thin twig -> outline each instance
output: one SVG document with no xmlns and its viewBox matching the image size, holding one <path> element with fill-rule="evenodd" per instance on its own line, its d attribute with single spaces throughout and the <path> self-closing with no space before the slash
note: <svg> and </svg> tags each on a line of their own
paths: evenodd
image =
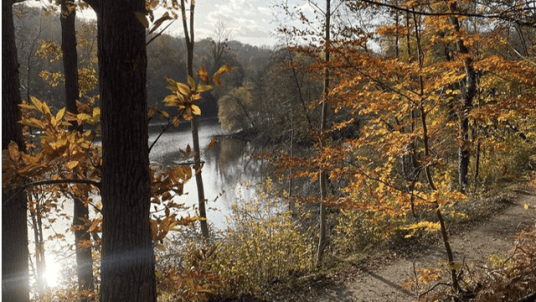
<svg viewBox="0 0 536 302">
<path fill-rule="evenodd" d="M 3 201 L 2 205 L 4 205 L 11 201 L 14 197 L 20 194 L 24 190 L 29 187 L 41 185 L 46 185 L 63 184 L 68 183 L 85 184 L 92 185 L 98 188 L 99 190 L 101 187 L 101 183 L 99 182 L 87 179 L 59 179 L 57 180 L 50 180 L 31 182 L 23 185 L 18 188 L 16 192 L 4 201 Z"/>
</svg>

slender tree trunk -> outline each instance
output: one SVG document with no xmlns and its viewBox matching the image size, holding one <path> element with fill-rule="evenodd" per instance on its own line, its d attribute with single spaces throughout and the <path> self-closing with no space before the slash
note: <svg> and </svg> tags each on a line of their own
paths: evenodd
<svg viewBox="0 0 536 302">
<path fill-rule="evenodd" d="M 62 14 L 60 18 L 62 31 L 62 43 L 63 61 L 65 82 L 66 106 L 68 112 L 77 113 L 76 101 L 79 97 L 78 74 L 77 60 L 78 58 L 76 46 L 77 46 L 75 30 L 76 9 L 69 10 L 67 4 L 67 0 L 61 0 L 61 8 Z M 89 214 L 88 209 L 83 200 L 88 196 L 77 197 L 76 195 L 73 200 L 74 204 L 73 225 L 78 227 L 75 231 L 76 259 L 77 263 L 78 287 L 79 291 L 89 290 L 93 290 L 93 263 L 91 251 L 91 247 L 83 247 L 82 242 L 91 240 L 88 231 L 88 227 L 85 223 Z M 83 126 L 75 123 L 70 128 L 71 131 L 83 131 Z M 81 302 L 87 301 L 87 299 L 82 297 Z"/>
<path fill-rule="evenodd" d="M 465 80 L 465 88 L 462 102 L 459 111 L 459 138 L 461 139 L 458 151 L 458 159 L 459 181 L 460 191 L 465 193 L 468 182 L 468 172 L 470 160 L 469 122 L 469 112 L 472 108 L 474 98 L 476 94 L 477 78 L 472 59 L 469 55 L 469 51 L 465 45 L 463 39 L 457 39 L 457 48 L 460 53 L 466 56 L 464 63 L 466 75 Z M 460 25 L 457 17 L 449 17 L 451 24 L 454 25 L 456 32 L 460 32 Z M 452 2 L 449 6 L 451 12 L 454 13 L 457 11 L 457 6 L 456 2 Z"/>
<path fill-rule="evenodd" d="M 193 116 L 191 123 L 191 127 L 193 143 L 194 157 L 194 166 L 198 197 L 199 213 L 200 217 L 205 219 L 200 221 L 202 234 L 204 238 L 208 239 L 209 237 L 208 223 L 206 219 L 206 208 L 205 204 L 206 200 L 205 197 L 200 156 L 200 151 L 198 131 L 198 122 L 196 116 Z"/>
<path fill-rule="evenodd" d="M 42 248 L 43 242 L 42 238 L 41 229 L 37 218 L 39 214 L 39 204 L 35 197 L 35 193 L 27 195 L 28 208 L 31 220 L 31 223 L 33 231 L 35 248 L 35 274 L 36 284 L 37 298 L 44 292 L 45 288 L 44 272 L 45 268 L 44 261 L 44 251 Z"/>
<path fill-rule="evenodd" d="M 27 200 L 25 194 L 21 193 L 13 197 L 14 191 L 7 191 L 2 188 L 2 301 L 15 301 L 20 302 L 29 301 L 28 233 L 27 228 Z M 20 112 L 18 106 L 21 101 L 18 65 L 12 9 L 13 1 L 3 0 L 2 5 L 2 150 L 6 150 L 10 142 L 16 142 L 20 151 L 25 150 L 21 125 L 16 122 L 20 119 Z"/>
<path fill-rule="evenodd" d="M 481 147 L 481 143 L 479 139 L 476 146 L 475 155 L 475 164 L 474 183 L 475 187 L 478 183 L 478 181 L 480 170 L 480 165 Z"/>
<path fill-rule="evenodd" d="M 415 157 L 415 145 L 413 141 L 406 146 L 408 154 L 401 156 L 401 162 L 402 174 L 406 182 L 406 189 L 411 196 L 410 203 L 412 214 L 416 219 L 417 217 L 413 195 L 414 186 L 419 174 L 419 169 L 417 161 Z M 407 29 L 406 38 L 408 62 L 413 62 L 410 40 L 410 27 L 409 12 L 406 16 L 406 23 Z M 417 109 L 413 108 L 408 115 L 408 119 L 410 123 L 408 129 L 402 127 L 402 131 L 412 133 L 415 131 L 415 119 L 417 115 Z M 396 21 L 395 19 L 396 27 L 396 55 L 397 59 L 400 59 L 399 40 L 399 13 L 396 9 Z M 417 30 L 417 24 L 415 24 L 415 30 Z M 398 5 L 397 1 L 395 5 Z"/>
<path fill-rule="evenodd" d="M 156 302 L 155 263 L 149 216 L 150 202 L 150 190 L 146 78 L 147 64 L 145 29 L 135 13 L 145 13 L 145 0 L 115 0 L 113 1 L 88 1 L 94 8 L 97 13 L 98 31 L 99 87 L 101 99 L 102 144 L 102 156 L 103 160 L 101 188 L 103 223 L 103 236 L 101 272 L 101 302 Z"/>
<path fill-rule="evenodd" d="M 325 41 L 325 56 L 326 66 L 324 72 L 324 89 L 322 106 L 320 144 L 320 152 L 323 152 L 323 133 L 326 127 L 327 113 L 327 98 L 329 93 L 330 75 L 328 66 L 330 58 L 330 27 L 331 9 L 330 0 L 326 0 Z M 320 267 L 322 263 L 324 250 L 327 241 L 326 210 L 326 206 L 323 202 L 327 195 L 327 190 L 326 186 L 327 174 L 321 169 L 319 178 L 320 186 L 320 199 L 321 197 L 319 224 L 320 224 L 319 237 L 317 256 L 317 267 Z"/>
<path fill-rule="evenodd" d="M 452 286 L 455 292 L 458 292 L 459 288 L 459 284 L 452 250 L 449 240 L 448 235 L 440 207 L 437 201 L 434 201 L 436 211 L 436 215 L 440 223 L 441 233 L 443 242 L 447 255 L 449 269 L 451 274 Z M 424 148 L 424 158 L 428 159 L 431 155 L 429 143 L 429 138 L 427 120 L 426 121 L 427 115 L 424 106 L 424 82 L 423 75 L 419 76 L 421 101 L 419 106 L 422 128 L 422 137 Z M 416 40 L 419 68 L 422 69 L 424 64 L 424 57 L 421 46 L 421 42 L 415 14 L 412 15 L 415 21 Z M 437 188 L 433 179 L 429 163 L 425 162 L 424 170 L 431 191 L 437 191 Z"/>
<path fill-rule="evenodd" d="M 207 239 L 209 238 L 209 233 L 206 212 L 204 188 L 201 165 L 197 115 L 192 115 L 191 127 L 193 143 L 194 157 L 194 168 L 197 187 L 199 212 L 200 217 L 205 219 L 200 221 L 201 229 L 203 237 Z M 185 1 L 181 0 L 181 8 L 183 19 L 183 26 L 187 47 L 188 75 L 193 78 L 193 65 L 194 43 L 194 23 L 195 1 L 190 2 L 190 19 L 189 32 L 186 20 L 186 12 Z"/>
</svg>

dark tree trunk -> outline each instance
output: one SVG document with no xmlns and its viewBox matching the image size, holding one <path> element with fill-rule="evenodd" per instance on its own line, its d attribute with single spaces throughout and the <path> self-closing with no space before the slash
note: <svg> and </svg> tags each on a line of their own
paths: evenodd
<svg viewBox="0 0 536 302">
<path fill-rule="evenodd" d="M 77 113 L 76 101 L 79 97 L 77 57 L 77 46 L 75 30 L 76 9 L 69 11 L 67 4 L 67 0 L 61 0 L 61 6 L 62 14 L 60 18 L 62 31 L 62 45 L 64 72 L 65 79 L 66 107 L 68 112 Z M 80 291 L 89 290 L 93 290 L 93 261 L 90 247 L 82 247 L 81 243 L 90 240 L 90 235 L 88 232 L 88 226 L 84 223 L 88 217 L 88 208 L 80 198 L 75 196 L 74 201 L 73 225 L 80 227 L 75 230 L 76 259 L 77 263 L 78 286 Z M 72 131 L 83 131 L 83 127 L 74 122 L 70 129 Z M 83 297 L 82 302 L 87 301 Z"/>
<path fill-rule="evenodd" d="M 2 189 L 2 301 L 29 301 L 28 244 L 27 221 L 27 204 L 25 195 L 21 193 L 12 197 L 13 191 L 9 192 Z M 19 145 L 19 150 L 24 150 L 21 125 L 16 123 L 20 118 L 20 112 L 18 106 L 21 101 L 17 54 L 12 9 L 13 1 L 3 0 L 2 5 L 2 150 L 7 149 L 11 140 Z"/>
<path fill-rule="evenodd" d="M 101 302 L 128 302 L 138 302 L 156 301 L 155 261 L 151 235 L 149 211 L 150 203 L 150 191 L 147 106 L 146 75 L 147 63 L 145 29 L 135 13 L 145 13 L 145 0 L 115 0 L 113 1 L 87 1 L 96 9 L 98 26 L 99 91 L 101 96 L 102 141 L 103 159 L 101 194 L 103 206 L 103 236 L 101 274 Z"/>
<path fill-rule="evenodd" d="M 457 50 L 462 54 L 467 56 L 464 60 L 464 65 L 466 74 L 465 81 L 465 89 L 462 102 L 460 105 L 459 114 L 459 136 L 461 140 L 458 152 L 458 156 L 459 184 L 461 192 L 465 192 L 468 182 L 468 172 L 470 161 L 469 119 L 468 117 L 473 105 L 473 100 L 476 94 L 477 82 L 477 77 L 472 58 L 469 55 L 469 51 L 465 45 L 463 39 L 457 39 Z M 451 17 L 450 20 L 451 24 L 454 25 L 456 31 L 460 32 L 460 25 L 457 17 Z M 457 6 L 456 2 L 452 2 L 449 7 L 451 12 L 454 13 L 457 11 Z"/>
<path fill-rule="evenodd" d="M 193 142 L 194 158 L 194 166 L 198 197 L 199 213 L 200 217 L 204 218 L 204 220 L 200 220 L 202 234 L 204 238 L 208 239 L 210 235 L 209 232 L 205 205 L 206 201 L 204 191 L 204 187 L 202 175 L 198 129 L 198 125 L 197 116 L 193 115 L 191 122 L 191 129 Z M 194 78 L 193 69 L 194 41 L 194 29 L 193 27 L 194 23 L 195 1 L 190 2 L 190 19 L 189 32 L 186 20 L 186 10 L 185 1 L 181 0 L 181 10 L 183 18 L 183 28 L 185 35 L 187 50 L 187 61 L 188 65 L 187 68 L 188 76 Z"/>
</svg>

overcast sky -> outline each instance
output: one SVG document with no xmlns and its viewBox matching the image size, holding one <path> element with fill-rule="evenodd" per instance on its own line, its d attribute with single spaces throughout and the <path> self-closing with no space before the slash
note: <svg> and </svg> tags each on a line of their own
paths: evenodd
<svg viewBox="0 0 536 302">
<path fill-rule="evenodd" d="M 277 11 L 273 6 L 273 0 L 198 0 L 196 3 L 195 26 L 198 37 L 202 38 L 214 36 L 215 27 L 220 19 L 231 32 L 232 38 L 241 42 L 259 46 L 266 45 L 273 45 L 277 42 L 273 36 L 273 32 L 276 26 L 275 16 Z"/>
<path fill-rule="evenodd" d="M 223 21 L 226 27 L 231 33 L 232 39 L 245 43 L 258 46 L 274 46 L 278 41 L 274 35 L 274 31 L 278 24 L 278 15 L 282 15 L 282 10 L 274 8 L 274 4 L 283 2 L 287 0 L 197 0 L 195 10 L 195 34 L 196 40 L 214 36 L 215 29 L 219 21 Z M 183 36 L 182 23 L 178 20 L 166 30 L 168 34 Z M 86 17 L 91 18 L 95 14 L 88 10 L 81 13 Z M 162 13 L 158 9 L 155 13 L 155 18 L 158 18 Z M 290 0 L 296 2 L 304 2 L 304 0 Z"/>
</svg>

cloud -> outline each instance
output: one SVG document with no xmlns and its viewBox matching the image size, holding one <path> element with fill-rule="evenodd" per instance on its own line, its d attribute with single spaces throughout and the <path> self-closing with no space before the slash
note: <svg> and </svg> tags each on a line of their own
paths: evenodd
<svg viewBox="0 0 536 302">
<path fill-rule="evenodd" d="M 250 0 L 231 0 L 229 1 L 208 1 L 204 2 L 212 7 L 207 12 L 205 20 L 207 25 L 211 26 L 215 26 L 219 20 L 224 22 L 228 29 L 232 31 L 233 38 L 240 41 L 246 42 L 247 39 L 270 39 L 270 33 L 275 27 L 271 24 L 273 11 L 268 1 Z M 264 44 L 272 44 L 268 41 Z M 201 1 L 197 2 L 199 6 Z"/>
</svg>

